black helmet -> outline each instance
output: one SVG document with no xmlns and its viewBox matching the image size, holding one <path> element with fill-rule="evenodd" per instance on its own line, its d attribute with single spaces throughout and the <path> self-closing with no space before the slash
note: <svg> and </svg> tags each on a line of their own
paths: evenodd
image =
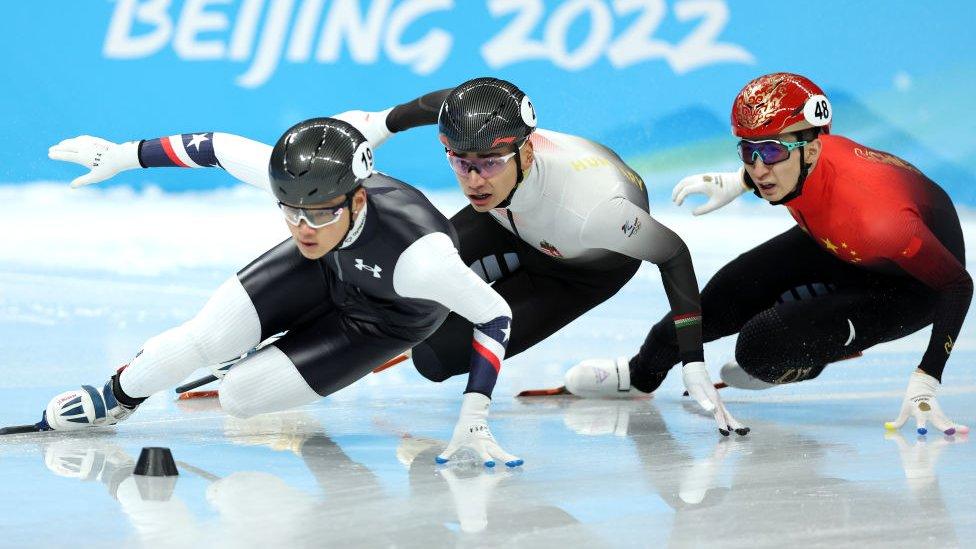
<svg viewBox="0 0 976 549">
<path fill-rule="evenodd" d="M 373 154 L 369 142 L 355 127 L 344 121 L 331 118 L 314 118 L 299 123 L 287 130 L 276 143 L 271 155 L 269 174 L 273 192 L 279 201 L 296 206 L 324 203 L 339 196 L 347 195 L 356 189 L 373 173 Z"/>
<path fill-rule="evenodd" d="M 438 122 L 441 141 L 450 149 L 457 152 L 487 151 L 501 144 L 510 143 L 517 146 L 536 129 L 537 119 L 534 107 L 526 94 L 512 83 L 492 77 L 484 77 L 470 80 L 458 86 L 448 94 L 439 112 Z"/>
</svg>

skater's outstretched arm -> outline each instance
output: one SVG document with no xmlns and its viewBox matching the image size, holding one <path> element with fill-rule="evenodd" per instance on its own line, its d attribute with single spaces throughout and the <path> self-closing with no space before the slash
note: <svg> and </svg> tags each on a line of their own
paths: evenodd
<svg viewBox="0 0 976 549">
<path fill-rule="evenodd" d="M 445 99 L 453 88 L 449 88 L 429 93 L 405 103 L 380 111 L 372 111 L 352 110 L 337 114 L 331 117 L 346 121 L 358 129 L 370 142 L 373 147 L 377 148 L 395 133 L 418 127 L 437 124 L 440 109 Z"/>
<path fill-rule="evenodd" d="M 912 374 L 898 419 L 885 425 L 890 429 L 900 428 L 911 415 L 916 419 L 916 428 L 920 434 L 925 434 L 927 421 L 931 421 L 936 428 L 948 435 L 969 430 L 967 426 L 954 423 L 942 411 L 936 398 L 944 367 L 952 351 L 973 297 L 973 280 L 963 265 L 937 238 L 917 213 L 906 210 L 876 224 L 869 233 L 869 245 L 885 258 L 899 266 L 903 271 L 935 291 L 932 330 L 927 348 L 916 371 Z"/>
<path fill-rule="evenodd" d="M 268 168 L 272 147 L 263 143 L 239 136 L 220 132 L 205 132 L 180 134 L 118 144 L 98 137 L 81 136 L 64 140 L 49 148 L 48 156 L 52 159 L 76 163 L 88 168 L 89 172 L 73 180 L 70 186 L 79 187 L 106 180 L 123 171 L 141 168 L 168 167 L 197 168 L 221 168 L 240 181 L 267 191 L 271 191 Z"/>
<path fill-rule="evenodd" d="M 691 396 L 707 411 L 714 415 L 720 431 L 725 435 L 732 431 L 743 433 L 748 431 L 726 409 L 711 381 L 704 363 L 700 295 L 691 256 L 685 243 L 676 233 L 657 221 L 647 212 L 624 197 L 615 197 L 596 206 L 589 214 L 581 236 L 584 245 L 608 249 L 630 257 L 653 263 L 659 267 L 675 325 L 680 356 L 683 364 L 683 380 Z"/>
<path fill-rule="evenodd" d="M 474 324 L 469 380 L 463 399 L 461 414 L 451 442 L 437 460 L 444 463 L 462 448 L 473 449 L 488 466 L 494 466 L 496 458 L 511 467 L 521 465 L 522 460 L 502 449 L 493 438 L 486 421 L 491 394 L 498 376 L 511 330 L 511 309 L 500 295 L 463 263 L 450 238 L 445 233 L 431 233 L 417 240 L 401 254 L 394 272 L 394 288 L 401 296 L 432 300 L 445 306 Z"/>
<path fill-rule="evenodd" d="M 670 229 L 657 221 L 644 210 L 623 197 L 617 197 L 597 205 L 589 215 L 581 235 L 582 243 L 587 246 L 608 249 L 630 257 L 653 263 L 659 267 L 665 289 L 676 325 L 681 359 L 684 364 L 704 361 L 701 331 L 699 290 L 690 253 L 683 240 Z"/>
</svg>

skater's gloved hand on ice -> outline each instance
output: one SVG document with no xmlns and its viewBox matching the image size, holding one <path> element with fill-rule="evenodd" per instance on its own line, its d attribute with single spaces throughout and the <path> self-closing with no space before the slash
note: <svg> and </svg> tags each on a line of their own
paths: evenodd
<svg viewBox="0 0 976 549">
<path fill-rule="evenodd" d="M 138 153 L 138 141 L 128 142 L 117 144 L 98 137 L 84 135 L 64 140 L 49 148 L 48 155 L 50 159 L 76 163 L 90 169 L 88 173 L 73 180 L 69 186 L 75 188 L 106 180 L 123 171 L 140 168 Z"/>
<path fill-rule="evenodd" d="M 906 422 L 910 416 L 915 416 L 917 433 L 923 435 L 927 433 L 926 423 L 930 420 L 935 427 L 947 435 L 964 434 L 969 433 L 969 426 L 955 424 L 945 416 L 936 398 L 936 394 L 940 385 L 939 381 L 920 370 L 915 370 L 912 374 L 908 385 L 899 416 L 895 421 L 885 423 L 885 428 L 891 430 L 900 429 Z"/>
<path fill-rule="evenodd" d="M 746 435 L 750 430 L 733 417 L 726 409 L 723 402 L 711 380 L 704 362 L 693 362 L 682 367 L 682 376 L 684 384 L 690 396 L 707 412 L 713 414 L 720 433 L 724 436 L 729 436 L 732 430 L 741 436 Z"/>
<path fill-rule="evenodd" d="M 703 205 L 693 210 L 693 215 L 701 215 L 719 208 L 729 203 L 748 190 L 743 181 L 743 168 L 737 172 L 709 173 L 692 175 L 684 178 L 673 188 L 672 199 L 676 205 L 681 206 L 686 197 L 690 194 L 705 194 L 709 200 Z"/>
<path fill-rule="evenodd" d="M 495 440 L 487 424 L 487 418 L 490 399 L 482 393 L 464 393 L 460 417 L 454 430 L 452 438 L 445 451 L 436 458 L 437 463 L 446 463 L 462 450 L 466 449 L 474 452 L 484 463 L 488 467 L 494 467 L 497 459 L 509 467 L 515 467 L 523 464 L 523 460 L 503 450 Z"/>
</svg>

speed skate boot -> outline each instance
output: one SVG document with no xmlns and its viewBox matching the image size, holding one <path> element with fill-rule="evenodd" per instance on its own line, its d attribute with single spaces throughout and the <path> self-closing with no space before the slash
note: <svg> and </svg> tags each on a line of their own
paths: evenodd
<svg viewBox="0 0 976 549">
<path fill-rule="evenodd" d="M 605 358 L 584 360 L 570 368 L 566 373 L 564 382 L 567 390 L 574 395 L 590 398 L 627 398 L 637 396 L 644 396 L 648 394 L 633 388 L 630 383 L 630 371 L 628 359 L 623 356 L 616 359 Z"/>
<path fill-rule="evenodd" d="M 118 372 L 99 389 L 89 385 L 84 385 L 80 388 L 59 394 L 50 401 L 45 410 L 40 427 L 58 431 L 80 430 L 89 427 L 107 426 L 114 425 L 130 416 L 139 405 L 128 406 L 120 404 L 112 388 L 118 383 Z"/>
<path fill-rule="evenodd" d="M 749 374 L 739 365 L 737 361 L 733 360 L 723 365 L 720 371 L 720 376 L 723 382 L 730 387 L 749 390 L 761 390 L 768 389 L 776 385 L 759 379 Z"/>
</svg>

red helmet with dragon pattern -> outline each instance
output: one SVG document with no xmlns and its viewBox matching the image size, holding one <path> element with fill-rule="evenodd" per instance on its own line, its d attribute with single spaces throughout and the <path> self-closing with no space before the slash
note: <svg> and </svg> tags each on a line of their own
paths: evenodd
<svg viewBox="0 0 976 549">
<path fill-rule="evenodd" d="M 817 127 L 826 134 L 829 130 L 832 118 L 832 106 L 820 87 L 804 76 L 791 73 L 780 72 L 761 76 L 749 82 L 737 95 L 733 103 L 731 115 L 732 133 L 739 138 L 752 139 L 777 135 Z"/>
</svg>

